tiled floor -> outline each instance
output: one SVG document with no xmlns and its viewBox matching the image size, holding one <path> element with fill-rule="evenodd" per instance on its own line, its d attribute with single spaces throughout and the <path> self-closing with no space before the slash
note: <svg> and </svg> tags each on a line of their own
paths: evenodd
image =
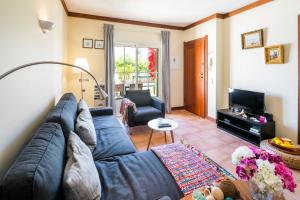
<svg viewBox="0 0 300 200">
<path fill-rule="evenodd" d="M 234 150 L 238 147 L 242 145 L 249 145 L 249 143 L 241 139 L 223 131 L 217 128 L 215 122 L 203 119 L 191 113 L 184 110 L 179 110 L 171 112 L 173 113 L 166 116 L 166 117 L 177 121 L 179 125 L 178 129 L 174 130 L 174 134 L 175 142 L 183 138 L 189 143 L 197 147 L 201 150 L 211 158 L 230 172 L 235 175 L 235 168 L 231 161 L 231 155 Z M 150 133 L 150 129 L 146 126 L 141 126 L 137 127 L 131 128 L 131 137 L 138 150 L 141 151 L 146 150 L 149 137 Z M 300 171 L 294 171 L 295 178 L 296 178 L 298 187 L 296 188 L 296 192 L 294 193 L 285 192 L 285 196 L 287 200 L 300 200 Z M 155 131 L 152 138 L 151 146 L 155 146 L 159 145 L 164 144 L 164 135 Z M 171 142 L 171 138 L 168 133 L 168 142 Z"/>
</svg>

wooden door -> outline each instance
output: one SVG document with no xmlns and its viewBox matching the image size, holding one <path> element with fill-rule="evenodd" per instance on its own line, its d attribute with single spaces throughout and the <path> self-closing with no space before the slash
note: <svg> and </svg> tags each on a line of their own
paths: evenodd
<svg viewBox="0 0 300 200">
<path fill-rule="evenodd" d="M 298 15 L 298 144 L 300 144 L 300 15 Z"/>
<path fill-rule="evenodd" d="M 207 96 L 207 37 L 206 37 L 184 43 L 184 103 L 185 109 L 200 116 L 201 117 L 205 118 L 207 114 L 207 106 L 206 102 Z"/>
</svg>

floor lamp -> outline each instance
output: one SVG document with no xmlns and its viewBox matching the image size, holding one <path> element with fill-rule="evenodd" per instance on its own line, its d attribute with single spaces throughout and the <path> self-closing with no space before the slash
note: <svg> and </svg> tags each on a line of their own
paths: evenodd
<svg viewBox="0 0 300 200">
<path fill-rule="evenodd" d="M 83 78 L 83 74 L 82 70 L 81 70 L 77 68 L 73 68 L 73 72 L 76 73 L 80 73 L 80 77 L 79 79 L 81 90 L 81 99 L 83 99 L 83 94 L 85 91 L 85 89 L 83 87 L 83 83 L 84 81 L 88 82 L 89 80 L 88 78 L 84 79 Z M 80 66 L 87 71 L 90 71 L 90 68 L 88 62 L 86 58 L 76 58 L 75 61 L 74 65 L 79 66 Z"/>
<path fill-rule="evenodd" d="M 15 67 L 12 69 L 0 75 L 0 80 L 4 79 L 7 76 L 11 74 L 24 68 L 30 67 L 32 66 L 49 65 L 65 66 L 67 66 L 81 70 L 85 72 L 91 76 L 95 82 L 99 91 L 100 95 L 100 99 L 103 100 L 107 98 L 108 97 L 107 93 L 103 90 L 101 88 L 98 83 L 96 79 L 88 70 L 84 69 L 84 67 L 71 64 L 67 63 L 52 61 L 40 61 L 38 62 L 34 62 L 22 65 Z"/>
</svg>

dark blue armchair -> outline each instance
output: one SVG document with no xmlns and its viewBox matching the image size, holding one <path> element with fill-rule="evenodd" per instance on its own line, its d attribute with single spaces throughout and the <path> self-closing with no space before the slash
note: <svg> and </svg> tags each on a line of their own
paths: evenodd
<svg viewBox="0 0 300 200">
<path fill-rule="evenodd" d="M 133 107 L 128 107 L 128 127 L 132 127 L 140 125 L 146 125 L 150 120 L 162 117 L 163 119 L 165 116 L 165 103 L 158 98 L 156 97 L 151 97 L 150 91 L 148 90 L 128 90 L 130 91 L 126 91 L 125 98 L 129 99 L 136 104 L 137 110 L 135 113 Z"/>
</svg>

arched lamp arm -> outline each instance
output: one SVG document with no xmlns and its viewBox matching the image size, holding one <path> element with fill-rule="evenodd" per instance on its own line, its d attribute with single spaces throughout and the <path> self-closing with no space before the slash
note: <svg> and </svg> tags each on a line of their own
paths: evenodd
<svg viewBox="0 0 300 200">
<path fill-rule="evenodd" d="M 107 98 L 108 95 L 107 95 L 105 91 L 102 90 L 97 81 L 95 77 L 88 71 L 83 68 L 72 64 L 60 62 L 52 61 L 41 61 L 37 62 L 34 62 L 26 64 L 19 66 L 16 67 L 8 71 L 1 75 L 0 76 L 0 80 L 1 80 L 7 76 L 15 72 L 24 68 L 26 68 L 32 66 L 46 64 L 52 64 L 68 66 L 75 68 L 77 68 L 85 72 L 91 76 L 94 80 L 96 84 L 100 94 L 102 100 Z"/>
</svg>

